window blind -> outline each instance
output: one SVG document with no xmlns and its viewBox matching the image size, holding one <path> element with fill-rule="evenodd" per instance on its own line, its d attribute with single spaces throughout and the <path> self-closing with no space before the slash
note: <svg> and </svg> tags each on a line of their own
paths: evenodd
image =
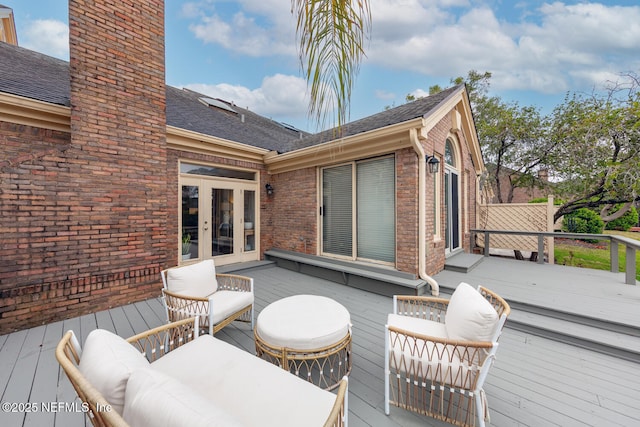
<svg viewBox="0 0 640 427">
<path fill-rule="evenodd" d="M 351 164 L 331 168 L 323 169 L 323 252 L 352 257 L 353 253 L 352 221 L 353 217 L 352 196 L 352 166 Z"/>
<path fill-rule="evenodd" d="M 393 156 L 379 159 L 357 163 L 357 257 L 389 262 L 395 261 L 395 176 L 395 162 Z"/>
</svg>

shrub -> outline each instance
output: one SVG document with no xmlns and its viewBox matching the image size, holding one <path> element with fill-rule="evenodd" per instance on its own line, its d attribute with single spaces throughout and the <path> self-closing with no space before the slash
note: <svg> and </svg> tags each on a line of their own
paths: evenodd
<svg viewBox="0 0 640 427">
<path fill-rule="evenodd" d="M 600 216 L 595 212 L 586 208 L 581 208 L 570 214 L 565 215 L 562 226 L 562 230 L 568 232 L 577 233 L 600 234 L 603 232 L 604 227 L 604 223 Z M 589 239 L 584 239 L 585 241 L 593 243 L 597 242 L 597 240 Z"/>
<path fill-rule="evenodd" d="M 545 197 L 538 197 L 540 198 L 535 198 L 528 201 L 527 203 L 531 204 L 540 203 L 547 203 L 549 198 Z M 554 198 L 554 205 L 558 206 L 563 204 L 564 202 L 563 200 L 558 198 Z"/>
<path fill-rule="evenodd" d="M 632 227 L 637 225 L 639 220 L 639 216 L 637 211 L 635 207 L 631 207 L 626 213 L 619 218 L 609 222 L 605 225 L 607 230 L 612 230 L 627 231 Z M 623 205 L 615 206 L 615 211 L 617 211 Z"/>
</svg>

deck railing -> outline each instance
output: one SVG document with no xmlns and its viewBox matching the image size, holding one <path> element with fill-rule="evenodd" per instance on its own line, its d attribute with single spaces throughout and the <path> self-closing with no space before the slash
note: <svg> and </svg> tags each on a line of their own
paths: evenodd
<svg viewBox="0 0 640 427">
<path fill-rule="evenodd" d="M 636 283 L 636 251 L 640 250 L 640 241 L 617 235 L 556 232 L 523 231 L 501 230 L 470 229 L 470 248 L 475 248 L 476 235 L 481 234 L 484 236 L 484 256 L 489 256 L 490 246 L 490 238 L 491 234 L 517 235 L 524 236 L 537 236 L 538 246 L 538 253 L 537 262 L 541 264 L 544 263 L 544 238 L 556 238 L 589 239 L 609 241 L 611 272 L 619 272 L 619 264 L 618 257 L 620 244 L 625 246 L 626 257 L 625 266 L 625 283 L 635 285 Z M 549 254 L 550 258 L 554 254 Z"/>
</svg>

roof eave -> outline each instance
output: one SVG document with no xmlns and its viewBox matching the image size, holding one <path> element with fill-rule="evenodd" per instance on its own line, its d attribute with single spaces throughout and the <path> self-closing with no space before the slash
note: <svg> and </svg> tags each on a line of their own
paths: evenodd
<svg viewBox="0 0 640 427">
<path fill-rule="evenodd" d="M 167 144 L 168 148 L 210 155 L 219 156 L 232 159 L 262 163 L 264 158 L 270 151 L 270 150 L 241 143 L 168 125 L 167 126 Z"/>
<path fill-rule="evenodd" d="M 70 122 L 71 112 L 70 107 L 54 104 L 16 95 L 0 92 L 0 121 L 4 121 L 14 123 L 65 132 L 70 132 Z"/>
<path fill-rule="evenodd" d="M 482 156 L 479 142 L 470 104 L 465 88 L 462 84 L 459 89 L 453 92 L 436 106 L 424 115 L 423 132 L 425 136 L 439 121 L 452 111 L 457 111 L 460 115 L 460 130 L 464 135 L 471 153 L 476 174 L 482 173 L 486 168 Z"/>
<path fill-rule="evenodd" d="M 423 117 L 418 118 L 342 138 L 337 139 L 324 143 L 281 154 L 273 152 L 263 158 L 269 173 L 273 174 L 286 172 L 321 165 L 334 164 L 361 158 L 392 152 L 398 149 L 411 146 L 408 130 L 421 127 L 423 122 Z"/>
</svg>

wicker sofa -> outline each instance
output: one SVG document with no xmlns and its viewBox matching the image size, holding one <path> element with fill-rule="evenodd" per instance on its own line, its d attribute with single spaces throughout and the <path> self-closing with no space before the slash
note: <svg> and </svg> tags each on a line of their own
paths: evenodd
<svg viewBox="0 0 640 427">
<path fill-rule="evenodd" d="M 56 357 L 66 373 L 87 410 L 87 414 L 95 426 L 274 426 L 346 426 L 347 402 L 347 379 L 345 378 L 335 394 L 324 390 L 238 348 L 209 335 L 198 336 L 198 319 L 186 319 L 156 328 L 125 340 L 110 332 L 98 329 L 89 334 L 82 349 L 72 331 L 67 332 L 56 348 Z"/>
</svg>

